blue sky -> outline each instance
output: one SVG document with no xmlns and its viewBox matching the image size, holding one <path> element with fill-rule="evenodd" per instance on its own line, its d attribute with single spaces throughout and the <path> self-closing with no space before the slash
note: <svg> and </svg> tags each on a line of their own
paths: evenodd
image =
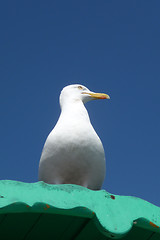
<svg viewBox="0 0 160 240">
<path fill-rule="evenodd" d="M 159 190 L 160 182 L 160 95 L 160 18 L 159 14 L 160 4 L 159 0 L 151 1 L 140 0 L 130 1 L 126 0 L 116 1 L 103 0 L 99 1 L 92 0 L 70 1 L 54 1 L 50 0 L 44 1 L 6 1 L 0 3 L 0 18 L 1 26 L 0 49 L 1 106 L 1 123 L 0 127 L 1 135 L 1 156 L 0 179 L 8 179 L 29 182 L 36 182 L 38 174 L 38 164 L 43 145 L 48 134 L 54 126 L 60 114 L 59 101 L 59 93 L 64 86 L 74 83 L 81 83 L 94 92 L 104 92 L 110 95 L 111 99 L 107 101 L 93 101 L 86 104 L 93 125 L 103 143 L 106 154 L 107 173 L 103 188 L 112 193 L 122 195 L 129 195 L 139 197 L 160 206 L 160 194 Z"/>
</svg>

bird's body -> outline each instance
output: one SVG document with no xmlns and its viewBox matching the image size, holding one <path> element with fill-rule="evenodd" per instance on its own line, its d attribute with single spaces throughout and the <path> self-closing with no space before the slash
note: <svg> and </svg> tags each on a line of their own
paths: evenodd
<svg viewBox="0 0 160 240">
<path fill-rule="evenodd" d="M 76 97 L 72 95 L 72 91 L 68 91 L 74 88 L 78 88 L 79 85 L 70 85 L 63 89 L 60 98 L 61 110 L 61 114 L 58 121 L 56 125 L 49 135 L 45 143 L 43 151 L 41 156 L 39 168 L 39 179 L 47 183 L 54 184 L 74 184 L 81 185 L 90 189 L 97 190 L 101 188 L 105 175 L 105 156 L 103 146 L 100 139 L 96 133 L 92 126 L 86 109 L 83 102 L 88 101 L 86 93 L 79 95 L 80 89 Z M 80 86 L 86 90 L 90 92 L 86 87 Z M 67 97 L 69 92 L 73 97 Z M 77 89 L 73 91 L 77 92 Z M 83 96 L 82 98 L 79 96 Z"/>
</svg>

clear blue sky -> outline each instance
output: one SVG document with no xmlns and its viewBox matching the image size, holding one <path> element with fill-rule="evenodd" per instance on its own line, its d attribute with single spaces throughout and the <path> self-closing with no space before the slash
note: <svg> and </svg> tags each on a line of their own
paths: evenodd
<svg viewBox="0 0 160 240">
<path fill-rule="evenodd" d="M 107 173 L 103 188 L 114 194 L 137 196 L 160 206 L 160 70 L 160 1 L 138 0 L 133 1 L 123 0 L 108 0 L 54 1 L 50 0 L 44 1 L 1 1 L 0 12 L 1 29 L 0 34 L 0 56 L 1 102 L 1 121 L 0 130 L 1 134 L 0 179 L 9 179 L 27 182 L 37 182 L 39 159 L 43 145 L 48 134 L 54 126 L 60 114 L 59 101 L 59 93 L 64 86 L 74 83 L 81 83 L 96 92 L 104 92 L 110 95 L 111 99 L 107 101 L 103 100 L 89 102 L 87 106 L 93 126 L 102 140 L 106 154 Z"/>
</svg>

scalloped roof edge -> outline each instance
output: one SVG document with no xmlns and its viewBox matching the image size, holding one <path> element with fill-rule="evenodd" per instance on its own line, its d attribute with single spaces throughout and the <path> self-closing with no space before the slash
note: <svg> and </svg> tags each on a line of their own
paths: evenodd
<svg viewBox="0 0 160 240">
<path fill-rule="evenodd" d="M 160 208 L 142 199 L 134 197 L 114 195 L 107 192 L 105 190 L 95 191 L 76 185 L 67 184 L 59 185 L 53 185 L 42 182 L 30 183 L 26 183 L 9 180 L 0 180 L 0 214 L 19 213 L 24 213 L 28 212 L 33 213 L 43 213 L 60 214 L 93 219 L 94 223 L 97 228 L 103 235 L 108 236 L 112 235 L 118 238 L 122 237 L 130 231 L 134 225 L 160 234 Z"/>
</svg>

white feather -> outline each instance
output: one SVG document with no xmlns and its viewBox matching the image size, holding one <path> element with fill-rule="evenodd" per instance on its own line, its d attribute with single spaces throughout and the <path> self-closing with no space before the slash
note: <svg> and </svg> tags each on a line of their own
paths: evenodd
<svg viewBox="0 0 160 240">
<path fill-rule="evenodd" d="M 84 89 L 79 89 L 77 84 L 73 85 L 69 85 L 63 89 L 60 96 L 61 114 L 58 121 L 56 125 L 47 138 L 42 153 L 39 166 L 39 180 L 47 183 L 54 184 L 76 184 L 84 186 L 91 189 L 96 190 L 100 189 L 103 183 L 105 175 L 105 156 L 103 146 L 100 139 L 91 124 L 88 113 L 83 103 L 92 100 L 90 96 L 86 94 L 82 94 L 84 91 L 90 93 L 89 89 L 81 85 Z"/>
</svg>

